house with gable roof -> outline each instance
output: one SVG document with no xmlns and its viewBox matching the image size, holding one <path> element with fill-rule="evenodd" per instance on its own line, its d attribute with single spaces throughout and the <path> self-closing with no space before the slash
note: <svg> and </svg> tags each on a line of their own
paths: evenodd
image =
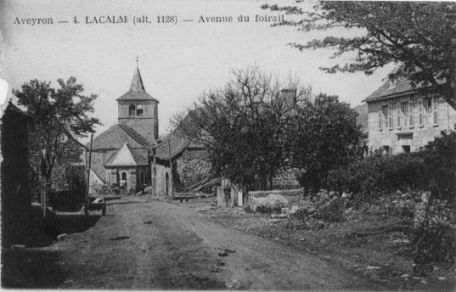
<svg viewBox="0 0 456 292">
<path fill-rule="evenodd" d="M 417 88 L 413 88 L 409 81 L 405 79 L 401 79 L 395 82 L 387 81 L 380 87 L 364 100 L 368 106 L 368 147 L 371 152 L 380 149 L 389 154 L 395 154 L 420 150 L 437 137 L 445 130 L 456 130 L 456 110 L 441 96 L 437 94 L 423 94 Z"/>
</svg>

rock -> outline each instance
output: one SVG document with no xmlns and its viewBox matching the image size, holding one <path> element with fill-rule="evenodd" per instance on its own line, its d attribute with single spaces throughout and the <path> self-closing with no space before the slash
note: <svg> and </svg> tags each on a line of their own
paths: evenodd
<svg viewBox="0 0 456 292">
<path fill-rule="evenodd" d="M 61 233 L 63 234 L 59 234 L 57 237 L 57 240 L 60 241 L 62 241 L 66 238 L 67 234 L 65 233 Z"/>
<path fill-rule="evenodd" d="M 285 219 L 289 218 L 289 215 L 287 214 L 271 214 L 271 219 Z"/>
<path fill-rule="evenodd" d="M 409 274 L 405 273 L 400 276 L 403 278 L 408 278 L 411 276 Z"/>
<path fill-rule="evenodd" d="M 291 215 L 296 213 L 300 208 L 299 206 L 294 205 L 290 208 L 282 208 L 281 210 L 281 214 L 287 215 Z"/>
<path fill-rule="evenodd" d="M 238 280 L 234 279 L 232 279 L 225 283 L 225 284 L 228 289 L 236 289 L 236 290 L 241 288 L 241 284 Z"/>
<path fill-rule="evenodd" d="M 366 269 L 369 270 L 376 270 L 381 268 L 378 266 L 372 266 L 368 265 Z"/>
<path fill-rule="evenodd" d="M 344 192 L 343 192 L 341 197 L 344 198 L 350 198 L 351 196 L 351 194 Z"/>
<path fill-rule="evenodd" d="M 298 207 L 300 206 L 294 205 L 290 208 L 290 214 L 294 214 L 298 211 L 299 211 L 300 208 Z"/>
<path fill-rule="evenodd" d="M 330 197 L 334 197 L 336 194 L 336 192 L 334 191 L 330 191 L 329 194 Z"/>
<path fill-rule="evenodd" d="M 442 281 L 447 279 L 445 278 L 447 277 L 440 276 L 439 275 L 438 280 Z"/>
<path fill-rule="evenodd" d="M 264 207 L 273 209 L 277 208 L 286 207 L 289 203 L 288 199 L 281 195 L 274 194 L 270 194 L 266 197 L 262 198 L 258 198 L 252 197 L 249 201 L 250 208 L 255 212 L 257 211 L 258 207 Z"/>
</svg>

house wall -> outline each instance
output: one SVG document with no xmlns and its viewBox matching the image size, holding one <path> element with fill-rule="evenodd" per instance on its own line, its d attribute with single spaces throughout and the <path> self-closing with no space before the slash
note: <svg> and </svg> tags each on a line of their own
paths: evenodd
<svg viewBox="0 0 456 292">
<path fill-rule="evenodd" d="M 137 189 L 137 172 L 138 174 L 136 167 L 118 167 L 116 168 L 109 168 L 107 172 L 110 184 L 118 183 L 117 182 L 117 173 L 119 174 L 120 184 L 122 186 L 126 184 L 126 190 L 130 192 L 131 191 L 136 191 Z M 122 174 L 124 174 L 125 172 L 126 178 L 124 181 L 122 178 Z"/>
<path fill-rule="evenodd" d="M 167 195 L 169 196 L 171 191 L 171 187 L 170 181 L 171 179 L 170 170 L 169 166 L 157 163 L 156 165 L 155 163 L 155 169 L 154 176 L 152 179 L 154 180 L 155 188 L 155 195 L 162 197 L 166 197 Z M 166 184 L 169 183 L 168 188 L 168 194 L 166 193 L 167 188 Z M 152 172 L 154 166 L 152 164 Z M 167 174 L 168 176 L 168 181 L 166 178 Z"/>
<path fill-rule="evenodd" d="M 210 176 L 211 165 L 207 158 L 207 151 L 200 149 L 185 149 L 178 157 L 173 159 L 173 186 L 169 185 L 168 188 L 168 195 L 171 191 L 171 187 L 174 187 L 174 191 L 177 191 L 177 186 L 187 188 L 199 182 L 202 182 Z M 153 169 L 155 164 L 151 165 L 152 176 L 152 180 L 154 180 L 156 196 L 166 196 L 167 181 L 166 177 L 168 174 L 168 181 L 171 180 L 170 170 L 168 162 L 158 161 L 155 165 L 155 173 Z"/>
<path fill-rule="evenodd" d="M 441 131 L 455 129 L 456 123 L 456 112 L 443 98 L 434 96 L 425 96 L 414 94 L 384 100 L 368 102 L 368 123 L 369 135 L 368 142 L 369 150 L 373 151 L 380 148 L 389 149 L 389 154 L 394 154 L 406 152 L 408 147 L 412 151 L 416 151 L 423 147 L 440 135 Z M 436 113 L 438 123 L 434 123 L 434 116 Z M 421 112 L 423 121 L 420 125 L 420 114 Z M 429 108 L 428 100 L 430 97 L 432 101 Z M 403 110 L 406 103 L 407 110 Z"/>
</svg>

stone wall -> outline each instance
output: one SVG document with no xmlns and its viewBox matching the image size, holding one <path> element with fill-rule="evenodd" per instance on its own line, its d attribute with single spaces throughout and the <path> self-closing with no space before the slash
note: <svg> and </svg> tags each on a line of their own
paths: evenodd
<svg viewBox="0 0 456 292">
<path fill-rule="evenodd" d="M 442 130 L 454 130 L 456 125 L 456 112 L 443 98 L 439 98 L 436 106 L 436 110 L 438 117 L 438 123 L 434 123 L 434 104 L 430 107 L 426 105 L 426 101 L 422 96 L 416 95 L 408 95 L 391 99 L 369 102 L 368 107 L 368 125 L 369 131 L 368 142 L 369 150 L 373 151 L 380 148 L 390 149 L 390 154 L 395 154 L 405 152 L 410 146 L 410 151 L 416 151 L 425 146 L 439 136 Z M 382 126 L 379 125 L 379 115 L 382 111 L 382 108 L 389 107 L 393 104 L 400 104 L 409 102 L 407 119 L 401 108 L 397 109 L 397 107 L 391 109 L 393 121 L 393 125 L 391 128 L 383 115 L 382 119 Z M 422 110 L 423 116 L 423 122 L 421 126 L 419 122 L 420 103 L 423 102 Z M 410 112 L 413 116 L 413 125 L 410 124 Z M 400 116 L 400 125 L 398 121 L 398 112 Z"/>
<path fill-rule="evenodd" d="M 299 188 L 300 186 L 298 181 L 296 178 L 296 174 L 298 170 L 289 166 L 285 166 L 279 169 L 279 170 L 273 179 L 273 189 L 292 189 Z"/>
<path fill-rule="evenodd" d="M 177 172 L 179 176 L 180 182 L 185 189 L 195 184 L 203 181 L 210 176 L 211 165 L 208 159 L 208 155 L 207 151 L 198 149 L 186 149 L 182 154 L 177 160 L 176 166 Z"/>
</svg>

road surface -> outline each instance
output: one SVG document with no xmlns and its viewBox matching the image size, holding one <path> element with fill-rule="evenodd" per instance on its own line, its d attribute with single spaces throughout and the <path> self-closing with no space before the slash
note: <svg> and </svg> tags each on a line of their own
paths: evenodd
<svg viewBox="0 0 456 292">
<path fill-rule="evenodd" d="M 107 216 L 101 217 L 93 227 L 83 232 L 70 234 L 62 240 L 48 248 L 58 254 L 58 264 L 63 270 L 60 288 L 139 289 L 269 289 L 279 290 L 290 289 L 296 290 L 311 289 L 382 289 L 371 283 L 367 283 L 360 277 L 336 267 L 313 255 L 307 254 L 286 245 L 244 233 L 209 221 L 189 208 L 166 202 L 136 198 L 129 198 L 121 200 L 109 202 Z"/>
</svg>

